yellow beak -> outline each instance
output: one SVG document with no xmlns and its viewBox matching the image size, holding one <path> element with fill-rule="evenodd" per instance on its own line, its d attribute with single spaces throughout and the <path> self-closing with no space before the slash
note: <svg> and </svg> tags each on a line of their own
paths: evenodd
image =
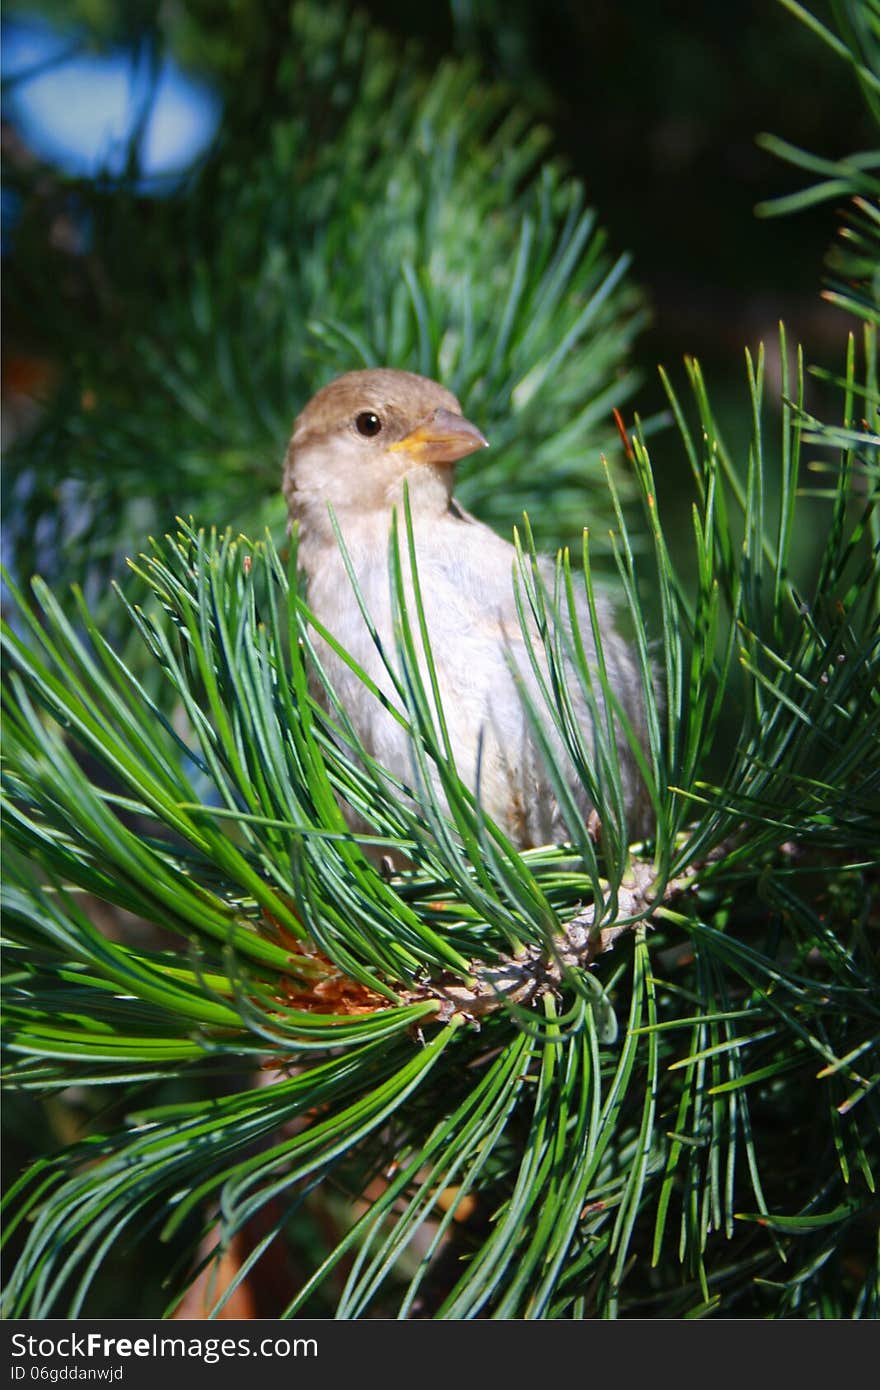
<svg viewBox="0 0 880 1390">
<path fill-rule="evenodd" d="M 405 450 L 417 463 L 450 465 L 479 449 L 489 447 L 489 442 L 478 428 L 462 416 L 443 408 L 437 408 L 430 417 L 401 440 L 389 446 L 391 451 Z"/>
</svg>

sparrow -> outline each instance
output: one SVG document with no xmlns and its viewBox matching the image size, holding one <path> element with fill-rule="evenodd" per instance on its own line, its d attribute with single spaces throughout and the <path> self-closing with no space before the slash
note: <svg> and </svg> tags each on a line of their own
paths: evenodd
<svg viewBox="0 0 880 1390">
<path fill-rule="evenodd" d="M 296 418 L 284 465 L 283 486 L 291 525 L 298 533 L 298 562 L 306 578 L 308 607 L 392 704 L 398 703 L 384 660 L 396 654 L 388 543 L 395 511 L 402 517 L 405 487 L 408 491 L 419 583 L 444 716 L 459 777 L 478 796 L 482 809 L 520 849 L 572 839 L 517 682 L 519 678 L 541 711 L 545 708 L 528 654 L 514 595 L 515 547 L 463 509 L 452 495 L 456 462 L 490 445 L 480 430 L 464 416 L 455 395 L 432 380 L 402 370 L 370 369 L 344 374 L 319 390 Z M 316 637 L 318 657 L 367 752 L 406 786 L 413 783 L 412 739 L 407 731 L 327 643 Z M 598 619 L 608 680 L 640 743 L 647 742 L 641 671 L 632 649 L 616 631 L 608 599 L 598 595 Z M 649 834 L 649 802 L 630 743 L 615 725 L 629 840 Z M 582 780 L 548 716 L 543 721 L 577 806 L 586 819 L 596 815 Z M 569 659 L 568 694 L 587 749 L 594 749 L 593 714 Z M 596 672 L 597 658 L 585 592 L 576 597 L 578 626 L 588 665 Z M 375 631 L 374 637 L 357 601 L 334 529 L 334 517 Z M 552 596 L 554 561 L 541 557 L 538 566 Z M 407 610 L 416 623 L 408 564 L 405 571 Z M 544 649 L 533 626 L 533 649 L 546 672 Z M 600 716 L 604 717 L 599 677 L 595 679 Z M 562 648 L 571 646 L 570 629 Z"/>
</svg>

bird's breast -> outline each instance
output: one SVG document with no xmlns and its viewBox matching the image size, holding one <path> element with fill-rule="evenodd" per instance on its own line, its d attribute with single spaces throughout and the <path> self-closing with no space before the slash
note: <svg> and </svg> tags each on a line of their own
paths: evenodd
<svg viewBox="0 0 880 1390">
<path fill-rule="evenodd" d="M 444 716 L 460 776 L 473 790 L 480 756 L 480 793 L 490 814 L 510 776 L 509 762 L 519 760 L 526 733 L 523 707 L 510 672 L 506 648 L 520 636 L 511 579 L 512 548 L 482 526 L 457 522 L 447 530 L 442 525 L 415 537 L 418 584 Z M 393 599 L 387 540 L 375 532 L 345 536 L 348 554 L 370 622 L 362 615 L 340 552 L 329 546 L 309 567 L 308 605 L 392 704 L 403 706 L 392 673 L 401 675 L 399 612 Z M 400 777 L 410 776 L 410 744 L 405 732 L 352 670 L 323 642 L 318 652 L 335 689 L 369 751 Z M 404 608 L 420 655 L 419 666 L 430 699 L 427 658 L 422 650 L 413 577 L 404 559 Z"/>
</svg>

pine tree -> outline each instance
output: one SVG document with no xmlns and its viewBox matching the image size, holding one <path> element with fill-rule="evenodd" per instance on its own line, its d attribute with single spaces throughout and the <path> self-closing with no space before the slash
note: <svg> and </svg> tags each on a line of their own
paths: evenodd
<svg viewBox="0 0 880 1390">
<path fill-rule="evenodd" d="M 787 153 L 855 198 L 831 292 L 857 317 L 845 362 L 823 373 L 838 402 L 833 424 L 807 412 L 803 356 L 780 333 L 781 411 L 773 415 L 763 353 L 747 355 L 742 397 L 752 436 L 744 458 L 724 447 L 700 366 L 688 360 L 681 387 L 664 374 L 671 417 L 692 475 L 690 551 L 671 555 L 652 471 L 650 441 L 636 416 L 619 465 L 602 467 L 601 426 L 631 382 L 621 364 L 638 320 L 637 299 L 604 253 L 578 188 L 544 160 L 544 144 L 463 66 L 426 80 L 368 28 L 337 11 L 297 5 L 295 58 L 278 75 L 278 118 L 260 160 L 231 134 L 196 186 L 158 210 L 145 246 L 148 292 L 109 247 L 134 212 L 128 192 L 101 193 L 101 254 L 118 272 L 110 302 L 126 348 L 107 354 L 108 318 L 78 322 L 68 375 L 37 432 L 19 444 L 21 528 L 5 642 L 6 1034 L 9 1086 L 44 1099 L 74 1096 L 85 1136 L 38 1157 L 9 1190 L 6 1235 L 16 1248 L 5 1303 L 10 1314 L 120 1312 L 105 1273 L 153 1251 L 170 1314 L 201 1270 L 206 1310 L 221 1312 L 272 1262 L 283 1313 L 536 1318 L 636 1315 L 877 1316 L 878 1006 L 876 945 L 880 688 L 878 585 L 877 183 L 867 157 L 827 167 L 787 146 Z M 598 806 L 599 835 L 567 801 L 568 843 L 517 852 L 455 773 L 434 706 L 420 600 L 407 606 L 400 571 L 413 534 L 404 513 L 390 541 L 397 596 L 397 713 L 412 735 L 414 800 L 372 762 L 340 703 L 314 701 L 315 628 L 280 521 L 276 471 L 293 404 L 334 371 L 380 359 L 441 376 L 502 445 L 492 471 L 465 479 L 466 499 L 500 526 L 525 502 L 545 537 L 563 540 L 552 591 L 540 581 L 529 519 L 518 528 L 515 582 L 524 616 L 534 616 L 549 679 L 529 713 L 537 737 L 553 726 Z M 643 765 L 657 819 L 651 841 L 627 843 L 616 749 L 625 731 L 604 674 L 564 647 L 562 616 L 610 570 L 639 654 L 650 732 Z M 852 62 L 874 110 L 880 69 L 847 7 L 827 44 Z M 570 720 L 563 656 L 595 713 L 595 758 Z M 822 557 L 808 583 L 793 575 L 793 538 L 821 516 Z M 83 544 L 68 550 L 53 490 L 75 476 Z M 390 875 L 368 850 L 401 849 L 413 867 Z M 359 808 L 376 833 L 354 837 L 339 802 Z M 578 535 L 584 487 L 591 488 L 591 530 Z M 545 738 L 547 765 L 564 795 L 564 772 Z M 162 258 L 174 226 L 188 254 Z M 163 510 L 171 498 L 189 519 L 170 526 Z M 132 573 L 107 593 L 123 551 Z M 16 579 L 40 563 L 30 595 Z"/>
</svg>

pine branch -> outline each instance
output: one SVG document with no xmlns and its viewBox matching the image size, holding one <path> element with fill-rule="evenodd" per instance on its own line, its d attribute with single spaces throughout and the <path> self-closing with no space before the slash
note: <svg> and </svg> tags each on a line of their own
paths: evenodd
<svg viewBox="0 0 880 1390">
<path fill-rule="evenodd" d="M 647 445 L 637 430 L 630 445 L 654 554 L 636 552 L 612 481 L 613 551 L 641 658 L 650 738 L 643 765 L 657 819 L 654 843 L 630 846 L 619 820 L 620 774 L 610 750 L 626 732 L 610 692 L 570 638 L 574 584 L 594 585 L 588 546 L 582 576 L 560 555 L 553 593 L 540 581 L 527 523 L 517 563 L 524 631 L 542 615 L 532 655 L 546 679 L 530 715 L 559 786 L 565 758 L 584 763 L 564 684 L 550 677 L 564 657 L 593 701 L 601 779 L 587 766 L 599 827 L 568 806 L 570 844 L 517 852 L 483 813 L 475 789 L 460 782 L 444 743 L 419 604 L 397 583 L 397 715 L 412 734 L 413 785 L 401 786 L 368 756 L 340 703 L 313 699 L 314 620 L 273 544 L 183 527 L 134 564 L 153 603 L 121 605 L 147 656 L 131 665 L 114 651 L 81 598 L 70 612 L 38 581 L 38 617 L 21 597 L 15 628 L 6 629 L 7 1030 L 10 1084 L 42 1092 L 74 1083 L 108 1093 L 192 1075 L 193 1094 L 170 1105 L 125 1102 L 134 1117 L 34 1166 L 10 1192 L 9 1240 L 23 1240 L 6 1299 L 11 1313 L 83 1312 L 108 1249 L 136 1219 L 177 1247 L 193 1231 L 221 1248 L 262 1221 L 253 1259 L 283 1246 L 310 1205 L 337 1191 L 379 1193 L 291 1287 L 285 1312 L 554 1316 L 648 1310 L 659 1286 L 678 1312 L 765 1306 L 786 1316 L 815 1296 L 846 1315 L 872 1307 L 869 1278 L 831 1277 L 827 1252 L 851 1249 L 875 1199 L 878 1059 L 877 966 L 870 944 L 876 873 L 880 640 L 871 520 L 876 511 L 875 438 L 852 428 L 855 400 L 876 413 L 875 353 L 870 332 L 863 381 L 853 343 L 843 377 L 843 424 L 823 432 L 786 381 L 782 426 L 785 487 L 778 522 L 770 515 L 762 360 L 747 365 L 754 434 L 746 470 L 724 452 L 698 365 L 688 373 L 704 436 L 698 449 L 677 396 L 671 398 L 694 469 L 694 598 L 666 547 Z M 789 575 L 792 535 L 812 507 L 825 506 L 825 547 L 812 592 Z M 178 948 L 108 940 L 91 922 L 92 901 L 111 903 L 170 935 Z M 737 648 L 743 689 L 739 735 L 721 780 L 705 773 L 731 700 Z M 824 500 L 800 492 L 805 439 L 822 440 L 835 483 Z M 241 1066 L 274 1070 L 273 1084 L 200 1095 L 199 1078 Z M 641 588 L 661 595 L 660 677 L 655 688 Z M 403 852 L 413 868 L 389 879 L 375 862 L 384 847 Z M 339 800 L 356 807 L 374 830 L 362 839 L 347 828 Z M 404 516 L 393 551 L 397 576 L 413 535 Z M 823 1148 L 798 1157 L 798 1136 L 820 1134 Z"/>
</svg>

